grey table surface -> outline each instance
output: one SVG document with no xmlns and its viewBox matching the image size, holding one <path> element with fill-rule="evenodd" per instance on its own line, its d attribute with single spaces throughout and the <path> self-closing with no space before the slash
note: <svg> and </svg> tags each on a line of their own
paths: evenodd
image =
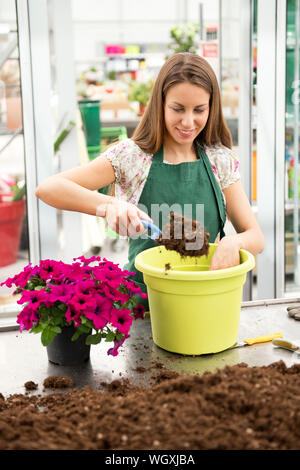
<svg viewBox="0 0 300 470">
<path fill-rule="evenodd" d="M 138 319 L 133 324 L 131 335 L 116 357 L 108 356 L 106 352 L 111 343 L 102 343 L 91 347 L 91 356 L 89 361 L 77 367 L 58 366 L 50 363 L 48 359 L 46 349 L 42 346 L 39 335 L 16 331 L 0 331 L 0 392 L 5 396 L 16 393 L 25 393 L 24 383 L 31 380 L 39 385 L 35 393 L 44 394 L 50 392 L 43 387 L 44 378 L 54 375 L 67 375 L 73 378 L 75 387 L 81 388 L 86 385 L 96 388 L 101 388 L 101 382 L 109 382 L 113 380 L 127 378 L 133 383 L 146 386 L 150 384 L 154 374 L 158 371 L 156 367 L 158 362 L 162 364 L 164 368 L 181 373 L 194 374 L 201 374 L 207 371 L 214 372 L 218 369 L 243 362 L 251 366 L 265 366 L 278 361 L 283 360 L 288 367 L 300 362 L 300 355 L 274 346 L 272 343 L 262 343 L 246 347 L 227 350 L 216 354 L 197 356 L 184 356 L 166 351 L 153 344 L 150 318 Z M 280 332 L 286 337 L 296 340 L 300 340 L 300 322 L 288 317 L 286 309 L 288 305 L 293 305 L 295 300 L 279 299 L 272 301 L 244 303 L 241 308 L 239 332 L 239 341 L 247 338 L 276 332 Z"/>
</svg>

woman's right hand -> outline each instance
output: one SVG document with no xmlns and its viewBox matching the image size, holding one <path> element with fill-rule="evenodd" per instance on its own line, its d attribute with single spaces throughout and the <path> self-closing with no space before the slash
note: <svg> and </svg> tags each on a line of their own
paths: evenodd
<svg viewBox="0 0 300 470">
<path fill-rule="evenodd" d="M 96 210 L 96 216 L 105 217 L 110 228 L 115 232 L 122 236 L 126 236 L 130 237 L 142 235 L 146 230 L 140 219 L 143 219 L 153 223 L 152 219 L 148 215 L 133 204 L 112 197 L 110 203 L 106 204 L 100 204 Z"/>
</svg>

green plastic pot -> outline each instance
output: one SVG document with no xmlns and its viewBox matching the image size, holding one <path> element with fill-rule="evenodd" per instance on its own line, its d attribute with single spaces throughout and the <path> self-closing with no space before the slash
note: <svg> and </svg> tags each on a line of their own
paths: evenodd
<svg viewBox="0 0 300 470">
<path fill-rule="evenodd" d="M 94 100 L 84 99 L 78 101 L 78 104 L 81 115 L 82 120 L 82 124 L 86 142 L 87 147 L 93 147 L 101 145 L 101 135 L 100 112 L 100 100 Z"/>
<path fill-rule="evenodd" d="M 245 250 L 240 250 L 240 265 L 229 268 L 209 271 L 210 261 L 218 244 L 210 244 L 208 256 L 194 257 L 182 257 L 176 252 L 172 250 L 167 250 L 162 246 L 151 248 L 138 254 L 135 260 L 135 267 L 143 273 L 144 281 L 147 287 L 153 340 L 156 345 L 170 352 L 188 355 L 197 355 L 215 353 L 225 350 L 236 343 L 238 336 L 243 285 L 246 279 L 247 272 L 253 269 L 255 262 L 253 255 Z"/>
</svg>

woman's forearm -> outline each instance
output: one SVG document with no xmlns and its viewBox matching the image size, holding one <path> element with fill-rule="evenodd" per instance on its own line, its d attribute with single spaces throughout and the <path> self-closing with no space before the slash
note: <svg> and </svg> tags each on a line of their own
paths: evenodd
<svg viewBox="0 0 300 470">
<path fill-rule="evenodd" d="M 243 232 L 230 235 L 226 236 L 227 240 L 229 238 L 237 243 L 240 249 L 244 249 L 248 251 L 254 255 L 256 255 L 262 252 L 264 248 L 265 244 L 264 238 L 262 232 L 258 229 L 253 228 Z"/>
<path fill-rule="evenodd" d="M 58 209 L 72 211 L 80 212 L 92 215 L 96 215 L 96 209 L 100 204 L 112 202 L 112 197 L 87 189 L 68 179 L 54 175 L 45 180 L 36 188 L 35 195 L 44 202 L 49 205 Z"/>
</svg>

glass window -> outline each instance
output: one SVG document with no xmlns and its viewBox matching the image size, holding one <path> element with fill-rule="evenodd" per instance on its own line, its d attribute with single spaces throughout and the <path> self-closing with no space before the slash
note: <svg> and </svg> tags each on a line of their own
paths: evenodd
<svg viewBox="0 0 300 470">
<path fill-rule="evenodd" d="M 300 59 L 299 55 L 300 33 L 300 12 L 298 0 L 287 0 L 286 35 L 286 99 L 285 154 L 285 290 L 287 295 L 293 295 L 300 290 L 299 255 L 299 199 L 300 189 L 299 180 L 300 176 L 299 159 L 299 95 Z"/>
<path fill-rule="evenodd" d="M 19 272 L 29 263 L 29 244 L 27 224 L 27 218 L 24 153 L 24 146 L 22 120 L 22 96 L 20 84 L 20 75 L 18 41 L 18 34 L 16 17 L 15 2 L 6 1 L 1 5 L 6 15 L 0 15 L 0 283 Z M 16 303 L 17 297 L 12 295 L 12 289 L 2 286 L 0 290 L 0 328 L 7 324 L 9 315 L 15 317 L 17 309 Z M 1 21 L 1 17 L 5 18 L 5 22 Z"/>
</svg>

